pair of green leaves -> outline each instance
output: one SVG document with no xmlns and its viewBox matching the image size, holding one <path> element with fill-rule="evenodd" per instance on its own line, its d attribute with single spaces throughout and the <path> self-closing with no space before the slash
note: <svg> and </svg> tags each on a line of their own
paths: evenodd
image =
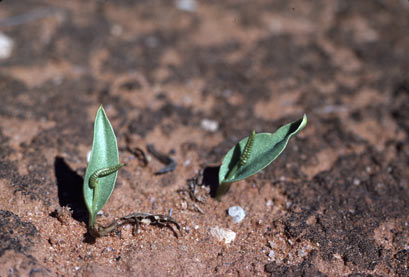
<svg viewBox="0 0 409 277">
<path fill-rule="evenodd" d="M 242 180 L 255 174 L 262 170 L 280 155 L 285 149 L 290 138 L 302 130 L 307 125 L 307 118 L 305 114 L 302 118 L 298 120 L 285 125 L 281 127 L 274 133 L 262 133 L 256 134 L 254 133 L 250 136 L 243 139 L 226 154 L 220 167 L 219 174 L 219 186 L 216 193 L 216 198 L 220 201 L 221 196 L 228 191 L 232 182 Z"/>
<path fill-rule="evenodd" d="M 124 164 L 119 164 L 118 148 L 116 138 L 112 127 L 101 104 L 98 110 L 95 118 L 93 144 L 90 158 L 84 179 L 83 192 L 86 205 L 89 212 L 89 228 L 94 226 L 97 212 L 101 210 L 111 195 L 114 188 L 117 176 L 117 170 Z"/>
<path fill-rule="evenodd" d="M 256 134 L 253 132 L 251 136 L 247 137 L 242 140 L 226 154 L 219 171 L 219 186 L 215 197 L 220 200 L 221 196 L 228 191 L 232 182 L 241 180 L 256 174 L 267 166 L 282 153 L 291 137 L 301 131 L 307 123 L 307 118 L 305 114 L 301 119 L 283 126 L 274 133 L 262 133 Z M 93 143 L 90 160 L 88 164 L 84 180 L 83 192 L 86 205 L 89 212 L 89 227 L 94 227 L 97 212 L 102 209 L 112 193 L 114 188 L 117 176 L 117 170 L 124 164 L 119 164 L 118 148 L 115 134 L 102 106 L 99 107 L 94 124 L 94 134 Z"/>
</svg>

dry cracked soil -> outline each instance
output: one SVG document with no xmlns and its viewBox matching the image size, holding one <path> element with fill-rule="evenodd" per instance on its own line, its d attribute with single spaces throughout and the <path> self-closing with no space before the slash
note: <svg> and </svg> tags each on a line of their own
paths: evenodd
<svg viewBox="0 0 409 277">
<path fill-rule="evenodd" d="M 184 0 L 171 1 L 37 0 L 18 1 L 4 0 L 0 2 L 0 276 L 409 276 L 409 2 L 405 0 L 387 1 L 264 1 L 206 1 Z M 83 175 L 87 164 L 86 156 L 91 147 L 95 113 L 100 103 L 104 106 L 118 138 L 120 160 L 128 163 L 119 173 L 115 190 L 97 220 L 103 225 L 132 212 L 169 213 L 181 224 L 183 235 L 179 236 L 170 228 L 142 224 L 138 233 L 133 235 L 132 226 L 124 226 L 108 236 L 92 240 L 87 233 L 88 216 L 82 196 Z M 291 140 L 285 152 L 261 173 L 234 184 L 222 202 L 214 201 L 208 189 L 217 182 L 217 170 L 225 152 L 254 129 L 258 132 L 272 132 L 281 125 L 299 118 L 305 112 L 309 121 L 306 128 Z M 148 142 L 177 161 L 175 171 L 160 175 L 154 175 L 163 165 L 154 158 L 145 166 L 134 152 L 137 147 L 144 150 Z M 190 179 L 197 175 L 204 170 L 203 185 L 197 187 L 197 195 L 205 201 L 197 202 L 186 192 Z M 216 227 L 229 229 L 237 234 L 231 243 L 220 241 L 210 232 Z M 244 209 L 247 216 L 237 224 L 225 212 L 237 204 Z"/>
</svg>

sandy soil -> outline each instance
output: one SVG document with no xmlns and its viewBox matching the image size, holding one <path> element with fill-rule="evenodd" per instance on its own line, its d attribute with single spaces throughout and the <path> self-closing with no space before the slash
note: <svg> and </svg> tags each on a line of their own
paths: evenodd
<svg viewBox="0 0 409 277">
<path fill-rule="evenodd" d="M 409 35 L 409 1 L 181 1 L 53 1 L 49 0 L 11 1 L 3 0 L 0 4 L 0 38 L 8 40 L 11 52 L 0 52 L 0 276 L 252 276 L 256 275 L 325 276 L 409 276 Z M 177 237 L 173 229 L 144 224 L 137 235 L 132 235 L 132 226 L 126 226 L 111 235 L 92 241 L 87 233 L 86 223 L 88 218 L 82 196 L 82 185 L 87 153 L 91 147 L 94 116 L 100 103 L 104 106 L 117 135 L 121 161 L 129 164 L 119 172 L 116 187 L 97 222 L 104 224 L 132 212 L 169 213 L 181 224 L 184 236 Z M 218 166 L 227 150 L 254 129 L 258 132 L 272 132 L 281 125 L 299 118 L 305 112 L 310 120 L 305 130 L 292 140 L 284 153 L 261 173 L 234 185 L 220 203 L 210 197 L 208 185 L 214 185 Z M 171 152 L 178 164 L 174 172 L 157 176 L 153 174 L 164 165 L 154 159 L 144 168 L 130 150 L 134 147 L 145 148 L 149 142 L 165 153 Z M 205 170 L 205 185 L 198 188 L 198 195 L 205 198 L 204 203 L 196 202 L 181 190 L 188 188 L 188 181 L 201 171 Z M 236 233 L 236 239 L 228 244 L 213 236 L 211 230 L 216 227 L 229 229 Z M 227 214 L 227 208 L 240 205 L 247 212 L 244 221 L 236 224 Z"/>
</svg>

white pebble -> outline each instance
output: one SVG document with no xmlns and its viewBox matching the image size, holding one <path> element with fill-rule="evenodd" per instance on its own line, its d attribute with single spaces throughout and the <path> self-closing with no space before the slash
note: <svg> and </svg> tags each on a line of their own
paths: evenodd
<svg viewBox="0 0 409 277">
<path fill-rule="evenodd" d="M 274 250 L 270 250 L 269 255 L 268 256 L 272 259 L 276 258 L 275 257 L 275 251 Z"/>
<path fill-rule="evenodd" d="M 205 130 L 210 132 L 214 132 L 218 130 L 218 122 L 214 120 L 207 119 L 203 119 L 201 122 L 201 128 Z"/>
<path fill-rule="evenodd" d="M 234 222 L 237 223 L 241 222 L 244 219 L 245 215 L 246 215 L 244 209 L 239 206 L 233 206 L 228 209 L 228 215 L 232 217 Z"/>
<path fill-rule="evenodd" d="M 116 24 L 114 25 L 113 25 L 110 31 L 112 35 L 116 36 L 120 36 L 123 32 L 123 29 L 121 25 Z"/>
<path fill-rule="evenodd" d="M 105 252 L 110 252 L 114 250 L 112 247 L 107 247 L 102 251 Z"/>
<path fill-rule="evenodd" d="M 224 240 L 225 243 L 228 244 L 235 240 L 236 234 L 236 233 L 229 229 L 223 228 L 217 226 L 215 227 L 210 229 L 210 234 L 216 238 L 217 240 L 222 241 Z"/>
<path fill-rule="evenodd" d="M 186 11 L 192 12 L 195 11 L 196 7 L 196 3 L 195 0 L 177 0 L 176 3 L 176 7 L 181 10 Z"/>
<path fill-rule="evenodd" d="M 9 57 L 11 55 L 14 43 L 12 39 L 5 35 L 4 33 L 0 32 L 0 59 L 5 59 Z"/>
</svg>

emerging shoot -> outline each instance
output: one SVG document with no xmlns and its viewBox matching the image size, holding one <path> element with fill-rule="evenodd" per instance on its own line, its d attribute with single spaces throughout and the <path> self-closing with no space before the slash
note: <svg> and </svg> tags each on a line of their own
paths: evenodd
<svg viewBox="0 0 409 277">
<path fill-rule="evenodd" d="M 84 179 L 83 192 L 86 205 L 89 212 L 89 222 L 88 226 L 91 230 L 94 226 L 97 212 L 103 207 L 109 198 L 114 188 L 118 169 L 126 164 L 119 163 L 117 141 L 112 127 L 108 119 L 102 106 L 100 106 L 96 115 L 94 127 L 94 135 L 90 161 L 89 161 Z"/>
<path fill-rule="evenodd" d="M 116 138 L 112 127 L 101 105 L 97 112 L 94 127 L 94 134 L 93 143 L 90 160 L 87 167 L 84 179 L 83 190 L 85 202 L 89 213 L 89 218 L 88 229 L 91 235 L 95 238 L 104 236 L 122 226 L 126 224 L 133 224 L 135 227 L 135 234 L 141 223 L 156 224 L 169 227 L 173 230 L 170 226 L 172 224 L 176 226 L 181 234 L 181 229 L 178 223 L 172 217 L 158 214 L 144 213 L 133 213 L 116 220 L 107 226 L 95 226 L 96 215 L 103 207 L 109 198 L 114 188 L 118 170 L 126 164 L 119 163 L 118 150 Z"/>
<path fill-rule="evenodd" d="M 219 171 L 219 185 L 216 192 L 216 199 L 220 201 L 222 196 L 230 189 L 231 183 L 247 178 L 257 173 L 266 167 L 282 153 L 286 147 L 288 142 L 291 137 L 301 131 L 307 125 L 307 118 L 305 114 L 302 118 L 296 121 L 280 127 L 275 133 L 262 133 L 256 134 L 254 130 L 250 136 L 245 138 L 238 143 L 235 147 L 231 148 L 224 158 Z"/>
</svg>

